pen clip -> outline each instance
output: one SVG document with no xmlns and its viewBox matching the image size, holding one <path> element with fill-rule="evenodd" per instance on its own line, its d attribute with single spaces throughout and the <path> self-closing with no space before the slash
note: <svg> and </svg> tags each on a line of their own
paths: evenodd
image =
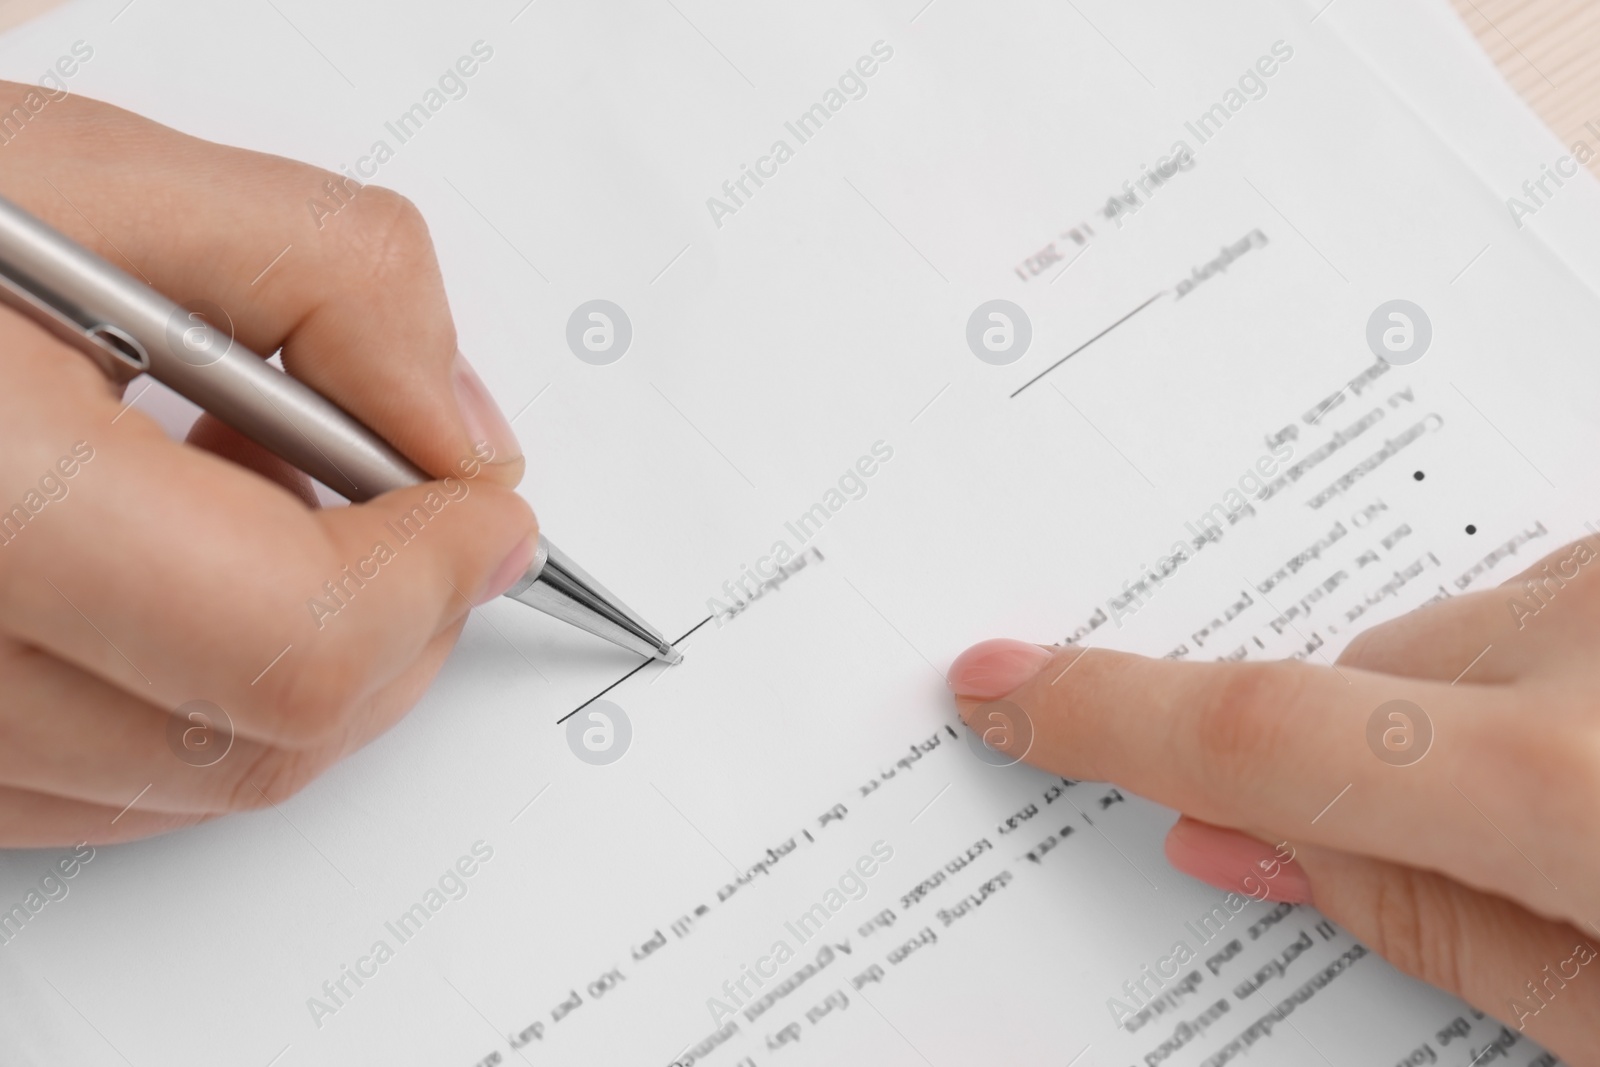
<svg viewBox="0 0 1600 1067">
<path fill-rule="evenodd" d="M 0 269 L 0 301 L 30 318 L 62 341 L 89 357 L 115 385 L 122 386 L 149 369 L 149 356 L 142 345 L 124 331 L 108 324 L 87 325 Z"/>
</svg>

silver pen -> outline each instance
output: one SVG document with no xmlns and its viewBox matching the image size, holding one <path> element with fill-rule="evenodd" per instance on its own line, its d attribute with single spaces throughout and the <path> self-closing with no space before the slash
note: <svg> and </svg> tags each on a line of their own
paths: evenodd
<svg viewBox="0 0 1600 1067">
<path fill-rule="evenodd" d="M 0 301 L 25 314 L 66 343 L 93 359 L 112 380 L 123 385 L 144 372 L 354 503 L 432 479 L 354 417 L 300 381 L 274 367 L 198 316 L 86 249 L 6 199 L 0 197 Z M 505 595 L 644 656 L 677 663 L 683 654 L 542 536 L 533 562 L 524 576 Z"/>
</svg>

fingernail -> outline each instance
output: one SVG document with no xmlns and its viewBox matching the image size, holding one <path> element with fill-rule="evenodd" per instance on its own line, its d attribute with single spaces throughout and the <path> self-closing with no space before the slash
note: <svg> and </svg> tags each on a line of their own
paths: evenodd
<svg viewBox="0 0 1600 1067">
<path fill-rule="evenodd" d="M 488 443 L 493 455 L 485 462 L 496 463 L 510 462 L 522 457 L 522 449 L 511 426 L 466 358 L 458 350 L 452 373 L 453 384 L 459 411 L 472 446 Z"/>
<path fill-rule="evenodd" d="M 1185 817 L 1174 826 L 1166 839 L 1165 850 L 1167 858 L 1175 868 L 1213 887 L 1263 900 L 1300 904 L 1311 902 L 1312 896 L 1310 880 L 1287 846 L 1273 846 L 1248 835 Z"/>
<path fill-rule="evenodd" d="M 1011 639 L 994 639 L 977 644 L 963 652 L 952 665 L 947 676 L 947 684 L 956 696 L 980 701 L 995 700 L 1011 694 L 1039 672 L 1052 657 L 1052 652 L 1038 645 Z"/>
<path fill-rule="evenodd" d="M 537 549 L 537 540 L 532 536 L 522 540 L 495 570 L 485 584 L 482 592 L 473 602 L 475 606 L 481 606 L 503 595 L 521 579 L 531 564 Z"/>
</svg>

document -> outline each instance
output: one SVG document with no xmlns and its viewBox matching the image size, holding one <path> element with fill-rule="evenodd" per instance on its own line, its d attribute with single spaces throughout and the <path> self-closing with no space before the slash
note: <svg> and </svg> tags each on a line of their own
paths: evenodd
<svg viewBox="0 0 1600 1067">
<path fill-rule="evenodd" d="M 1167 866 L 1161 840 L 1177 814 L 1112 785 L 1050 776 L 989 751 L 957 719 L 942 676 L 962 648 L 995 635 L 1193 660 L 1333 659 L 1355 633 L 1427 602 L 1493 586 L 1593 522 L 1600 298 L 1408 100 L 1333 13 L 1292 2 L 833 0 L 790 6 L 678 1 L 218 5 L 81 0 L 0 43 L 0 69 L 23 79 L 81 39 L 95 50 L 72 85 L 202 136 L 295 156 L 406 193 L 428 214 L 466 350 L 520 432 L 542 528 L 686 652 L 682 666 L 651 665 L 511 602 L 478 609 L 437 684 L 405 722 L 295 796 L 268 809 L 138 844 L 103 848 L 0 945 L 0 1033 L 20 1063 L 575 1065 L 1256 1065 L 1556 1063 L 1514 1028 L 1405 977 L 1316 911 L 1208 888 Z M 0 855 L 0 912 L 25 899 L 58 854 Z M 343 222 L 333 196 L 304 206 L 326 231 Z"/>
</svg>

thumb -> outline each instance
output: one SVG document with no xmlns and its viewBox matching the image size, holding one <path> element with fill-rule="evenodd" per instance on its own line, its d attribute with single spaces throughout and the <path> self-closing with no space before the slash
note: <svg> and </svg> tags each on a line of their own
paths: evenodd
<svg viewBox="0 0 1600 1067">
<path fill-rule="evenodd" d="M 249 709 L 241 728 L 294 748 L 315 744 L 341 732 L 352 709 L 407 670 L 439 635 L 477 606 L 494 600 L 519 580 L 534 558 L 538 542 L 538 525 L 527 503 L 502 485 L 451 478 L 387 493 L 362 505 L 327 509 L 314 514 L 328 549 L 313 568 L 303 564 L 295 568 L 297 588 L 285 590 L 274 599 L 292 605 L 293 629 L 283 635 L 296 649 L 293 667 L 237 694 Z"/>
</svg>

